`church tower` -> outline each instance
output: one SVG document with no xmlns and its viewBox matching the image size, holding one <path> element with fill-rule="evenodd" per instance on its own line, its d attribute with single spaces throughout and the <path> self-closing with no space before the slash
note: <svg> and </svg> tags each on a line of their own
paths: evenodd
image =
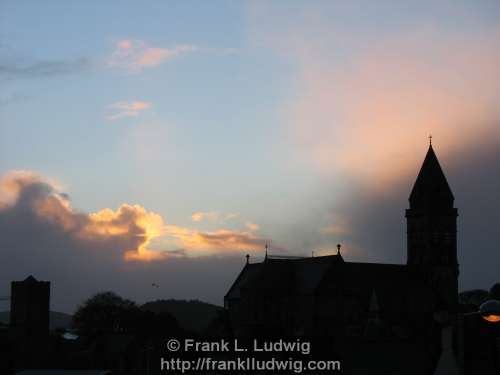
<svg viewBox="0 0 500 375">
<path fill-rule="evenodd" d="M 413 188 L 409 198 L 410 208 L 406 210 L 407 226 L 407 264 L 418 271 L 423 277 L 427 283 L 435 292 L 435 309 L 453 311 L 457 303 L 458 295 L 457 229 L 457 210 L 454 206 L 454 197 L 434 151 L 431 142 L 428 151 Z"/>
</svg>

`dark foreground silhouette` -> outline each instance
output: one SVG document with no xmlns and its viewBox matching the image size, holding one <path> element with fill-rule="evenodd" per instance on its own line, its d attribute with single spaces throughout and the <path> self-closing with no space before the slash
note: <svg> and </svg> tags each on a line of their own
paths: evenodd
<svg viewBox="0 0 500 375">
<path fill-rule="evenodd" d="M 486 300 L 499 299 L 500 284 L 494 285 L 490 291 L 476 290 L 458 294 L 459 266 L 457 260 L 457 210 L 454 206 L 454 197 L 431 144 L 409 198 L 410 207 L 406 210 L 407 230 L 407 263 L 403 265 L 348 262 L 342 257 L 340 244 L 336 255 L 317 257 L 286 257 L 267 254 L 262 262 L 254 263 L 247 257 L 244 267 L 225 295 L 223 308 L 197 301 L 158 300 L 140 306 L 111 292 L 99 293 L 84 301 L 72 318 L 71 329 L 50 330 L 50 282 L 36 280 L 32 275 L 22 281 L 12 282 L 10 322 L 0 326 L 0 373 L 10 374 L 29 369 L 101 369 L 116 374 L 138 374 L 183 373 L 179 370 L 161 369 L 177 357 L 189 364 L 197 362 L 200 353 L 168 347 L 173 342 L 200 341 L 206 344 L 209 365 L 221 360 L 234 360 L 239 354 L 228 343 L 269 345 L 273 350 L 266 353 L 260 349 L 253 359 L 268 360 L 270 356 L 285 360 L 311 359 L 338 360 L 341 365 L 335 372 L 346 374 L 433 374 L 437 373 L 488 374 L 500 373 L 500 321 L 500 313 L 487 315 L 477 313 Z M 282 351 L 283 342 L 294 344 L 312 343 L 312 351 Z M 275 373 L 270 370 L 260 370 L 255 373 Z M 205 369 L 204 373 L 222 373 Z M 290 369 L 280 373 L 297 373 Z"/>
</svg>

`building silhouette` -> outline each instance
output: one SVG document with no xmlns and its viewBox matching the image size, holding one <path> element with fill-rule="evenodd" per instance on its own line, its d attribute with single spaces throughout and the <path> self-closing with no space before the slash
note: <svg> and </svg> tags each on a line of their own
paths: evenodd
<svg viewBox="0 0 500 375">
<path fill-rule="evenodd" d="M 440 354 L 440 326 L 446 319 L 447 313 L 456 312 L 458 300 L 458 274 L 456 229 L 457 215 L 453 195 L 431 144 L 409 198 L 410 207 L 406 210 L 407 230 L 407 261 L 406 265 L 350 262 L 343 259 L 339 248 L 336 255 L 301 258 L 274 257 L 266 254 L 264 261 L 255 264 L 247 262 L 225 296 L 225 306 L 228 312 L 233 332 L 237 335 L 268 333 L 283 335 L 321 335 L 334 336 L 345 348 L 348 341 L 379 340 L 386 342 L 404 341 L 419 344 L 418 348 L 410 349 L 415 353 L 421 348 L 428 348 L 430 361 L 435 363 Z"/>
<path fill-rule="evenodd" d="M 12 347 L 10 355 L 9 367 L 16 368 L 27 368 L 41 366 L 48 360 L 47 356 L 49 349 L 49 319 L 50 297 L 50 282 L 46 281 L 38 281 L 32 275 L 21 281 L 13 281 L 11 284 L 11 305 L 9 334 Z"/>
<path fill-rule="evenodd" d="M 44 281 L 38 281 L 31 275 L 23 281 L 13 281 L 11 284 L 11 300 L 10 323 L 10 328 L 15 339 L 27 347 L 37 344 L 47 339 L 49 332 L 49 315 L 50 293 L 50 282 Z"/>
</svg>

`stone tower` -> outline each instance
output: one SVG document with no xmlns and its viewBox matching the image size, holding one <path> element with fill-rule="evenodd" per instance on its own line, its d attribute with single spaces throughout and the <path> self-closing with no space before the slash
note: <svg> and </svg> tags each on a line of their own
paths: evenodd
<svg viewBox="0 0 500 375">
<path fill-rule="evenodd" d="M 17 342 L 27 347 L 38 345 L 48 338 L 49 332 L 49 312 L 50 290 L 50 282 L 42 281 L 38 281 L 32 276 L 30 276 L 23 281 L 13 281 L 11 284 L 11 302 L 10 325 L 14 338 Z"/>
<path fill-rule="evenodd" d="M 440 310 L 454 311 L 458 300 L 458 274 L 457 249 L 457 210 L 454 206 L 454 197 L 431 144 L 430 143 L 428 151 L 413 188 L 409 198 L 410 208 L 406 210 L 407 226 L 407 264 L 414 269 L 424 278 L 426 283 L 435 291 L 435 311 Z"/>
</svg>

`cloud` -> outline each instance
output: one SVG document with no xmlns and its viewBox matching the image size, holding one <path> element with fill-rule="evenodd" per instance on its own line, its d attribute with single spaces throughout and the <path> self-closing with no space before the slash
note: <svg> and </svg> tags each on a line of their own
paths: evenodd
<svg viewBox="0 0 500 375">
<path fill-rule="evenodd" d="M 331 174 L 336 171 L 360 179 L 376 188 L 382 188 L 394 178 L 409 173 L 409 169 L 416 161 L 418 147 L 425 143 L 427 135 L 432 134 L 443 155 L 455 152 L 464 146 L 464 139 L 470 144 L 477 144 L 484 137 L 497 137 L 496 121 L 500 116 L 500 111 L 496 104 L 496 93 L 500 88 L 500 54 L 494 46 L 500 44 L 500 33 L 496 32 L 465 38 L 458 36 L 445 36 L 432 32 L 426 32 L 422 35 L 398 36 L 360 52 L 346 68 L 337 69 L 306 59 L 302 68 L 302 90 L 296 101 L 288 106 L 292 123 L 291 131 L 302 150 L 322 173 Z M 426 40 L 434 40 L 432 45 L 427 44 Z"/>
<path fill-rule="evenodd" d="M 248 222 L 245 224 L 249 231 L 254 232 L 258 230 L 259 229 L 259 225 L 255 223 L 249 222 Z"/>
<path fill-rule="evenodd" d="M 115 49 L 112 53 L 107 62 L 110 67 L 122 68 L 134 72 L 138 72 L 144 69 L 158 66 L 183 54 L 193 52 L 198 49 L 195 45 L 183 44 L 176 45 L 170 48 L 156 47 L 151 47 L 141 40 L 125 39 L 118 41 L 115 45 Z"/>
<path fill-rule="evenodd" d="M 117 250 L 121 252 L 124 259 L 155 260 L 164 256 L 166 254 L 152 252 L 147 247 L 151 240 L 160 235 L 164 225 L 161 216 L 138 205 L 123 204 L 115 211 L 108 208 L 89 214 L 76 211 L 72 208 L 67 195 L 62 193 L 57 185 L 48 179 L 29 171 L 11 171 L 0 179 L 0 207 L 4 216 L 21 212 L 31 216 L 31 221 L 40 222 L 47 224 L 58 230 L 71 236 L 74 241 L 86 243 L 88 247 L 100 247 L 106 243 L 120 244 Z"/>
<path fill-rule="evenodd" d="M 0 272 L 0 291 L 7 293 L 10 281 L 23 279 L 32 274 L 39 279 L 51 281 L 51 305 L 53 309 L 71 312 L 83 299 L 101 290 L 113 290 L 127 297 L 141 301 L 163 298 L 167 295 L 173 298 L 197 298 L 220 304 L 225 293 L 245 262 L 244 254 L 249 253 L 262 256 L 265 241 L 248 231 L 240 230 L 219 229 L 212 231 L 199 231 L 171 224 L 166 224 L 162 216 L 139 205 L 123 204 L 115 210 L 107 208 L 90 213 L 75 210 L 61 184 L 54 180 L 30 171 L 11 171 L 0 178 Z M 153 281 L 161 286 L 161 290 L 153 290 L 150 286 Z"/>
<path fill-rule="evenodd" d="M 224 220 L 228 221 L 229 220 L 233 220 L 238 218 L 239 216 L 239 214 L 233 213 L 229 213 L 225 215 Z"/>
<path fill-rule="evenodd" d="M 319 233 L 326 235 L 341 236 L 343 236 L 349 233 L 349 229 L 345 226 L 341 224 L 335 223 L 334 223 L 321 228 L 320 227 Z"/>
<path fill-rule="evenodd" d="M 0 107 L 4 107 L 14 103 L 25 101 L 30 99 L 30 97 L 31 96 L 20 93 L 16 93 L 12 94 L 0 95 Z"/>
<path fill-rule="evenodd" d="M 306 162 L 323 176 L 355 180 L 379 190 L 408 172 L 418 158 L 420 147 L 424 145 L 431 133 L 443 156 L 458 152 L 467 144 L 479 144 L 484 137 L 494 137 L 500 141 L 497 125 L 500 114 L 497 94 L 500 89 L 500 52 L 497 47 L 500 43 L 500 28 L 498 24 L 463 30 L 423 17 L 408 25 L 397 22 L 390 22 L 382 28 L 377 28 L 378 22 L 386 22 L 375 18 L 362 27 L 355 22 L 344 22 L 343 16 L 361 15 L 358 7 L 319 6 L 308 4 L 287 12 L 266 3 L 259 3 L 251 9 L 252 40 L 256 46 L 267 48 L 287 61 L 293 69 L 295 80 L 290 91 L 294 93 L 285 98 L 279 110 L 284 123 L 281 137 L 293 150 L 293 157 Z M 467 18 L 481 7 L 470 6 L 451 10 Z M 391 12 L 403 12 L 403 8 L 391 6 Z"/>
<path fill-rule="evenodd" d="M 192 214 L 191 217 L 192 221 L 197 222 L 205 221 L 216 222 L 222 223 L 227 221 L 234 220 L 240 217 L 240 215 L 235 213 L 229 213 L 225 214 L 215 211 L 211 211 L 207 212 L 197 211 Z"/>
<path fill-rule="evenodd" d="M 237 231 L 226 229 L 221 229 L 213 231 L 198 231 L 173 225 L 167 225 L 166 230 L 167 235 L 179 241 L 179 245 L 190 253 L 195 255 L 206 254 L 211 254 L 215 252 L 233 252 L 237 251 L 256 252 L 258 253 L 263 251 L 266 239 L 259 238 L 250 231 Z"/>
<path fill-rule="evenodd" d="M 63 75 L 68 75 L 82 73 L 90 68 L 90 63 L 88 59 L 83 58 L 72 60 L 48 60 L 28 63 L 12 62 L 14 61 L 0 63 L 0 79 L 6 80 L 21 79 L 29 79 L 51 77 Z"/>
<path fill-rule="evenodd" d="M 302 5 L 286 11 L 261 1 L 250 9 L 250 39 L 254 46 L 281 57 L 293 73 L 290 94 L 283 99 L 278 109 L 281 126 L 280 140 L 291 150 L 290 156 L 316 173 L 322 184 L 314 200 L 318 202 L 318 215 L 301 217 L 289 239 L 304 244 L 304 249 L 336 252 L 335 243 L 343 243 L 342 252 L 348 260 L 399 263 L 406 263 L 406 237 L 404 213 L 410 191 L 426 152 L 429 134 L 433 135 L 433 143 L 455 195 L 459 214 L 459 252 L 461 288 L 490 287 L 497 277 L 493 263 L 499 263 L 495 249 L 495 228 L 500 225 L 498 214 L 498 153 L 493 152 L 500 144 L 500 108 L 497 103 L 500 89 L 500 33 L 499 23 L 460 28 L 432 19 L 429 12 L 407 23 L 396 17 L 389 21 L 376 18 L 380 13 L 378 5 L 367 24 L 358 7 Z M 468 22 L 476 18 L 479 7 L 471 6 L 473 10 L 456 7 L 445 11 L 460 14 Z M 392 13 L 408 10 L 386 3 Z"/>
<path fill-rule="evenodd" d="M 205 212 L 197 211 L 199 212 L 195 212 L 191 215 L 191 219 L 195 222 L 199 222 L 205 220 L 213 221 L 217 221 L 221 215 L 217 212 Z"/>
<path fill-rule="evenodd" d="M 193 256 L 220 252 L 255 251 L 261 251 L 266 240 L 257 237 L 253 234 L 258 228 L 258 224 L 247 223 L 248 231 L 237 231 L 226 229 L 219 229 L 212 231 L 199 231 L 170 224 L 165 224 L 161 215 L 147 210 L 139 205 L 123 204 L 115 210 L 105 208 L 93 213 L 78 212 L 73 209 L 67 195 L 61 192 L 61 187 L 55 182 L 29 171 L 11 171 L 0 179 L 0 210 L 4 213 L 15 213 L 20 210 L 31 215 L 35 219 L 49 224 L 56 229 L 69 235 L 77 242 L 83 242 L 90 247 L 99 247 L 106 243 L 120 243 L 116 249 L 124 260 L 152 261 L 179 254 L 181 248 L 184 255 Z M 149 246 L 154 243 L 163 245 L 161 249 L 153 249 Z"/>
<path fill-rule="evenodd" d="M 153 106 L 150 102 L 134 101 L 126 102 L 128 101 L 119 101 L 121 102 L 116 102 L 108 106 L 109 109 L 117 111 L 117 112 L 111 115 L 107 116 L 107 119 L 112 120 L 116 120 L 125 117 L 134 117 L 140 114 L 139 113 L 149 109 Z"/>
</svg>

